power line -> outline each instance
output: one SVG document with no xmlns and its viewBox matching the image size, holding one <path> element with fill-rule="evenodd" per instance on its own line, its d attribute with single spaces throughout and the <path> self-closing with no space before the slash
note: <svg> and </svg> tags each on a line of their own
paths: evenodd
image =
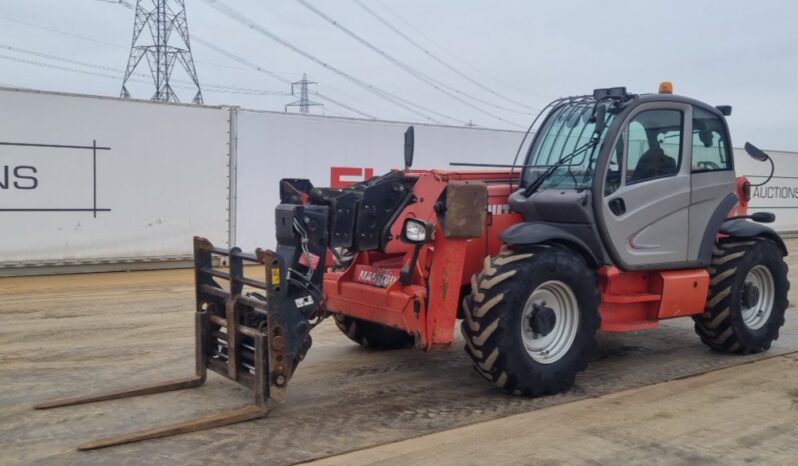
<svg viewBox="0 0 798 466">
<path fill-rule="evenodd" d="M 261 67 L 214 44 L 199 37 L 195 33 L 193 40 L 209 49 L 230 59 L 238 62 L 272 78 L 284 84 L 290 85 L 292 81 L 269 70 Z"/>
<path fill-rule="evenodd" d="M 122 70 L 101 65 L 77 61 L 12 47 L 0 44 L 0 48 L 6 49 L 13 52 L 24 53 L 42 58 L 48 59 L 111 72 L 116 74 L 111 75 L 55 65 L 51 64 L 4 55 L 2 57 L 7 60 L 55 69 L 107 78 L 121 79 L 124 73 Z M 282 95 L 290 95 L 285 92 L 259 90 L 224 86 L 211 84 L 207 86 L 209 92 L 214 93 L 263 96 Z M 182 89 L 190 89 L 193 87 L 186 84 L 179 84 L 174 87 Z M 149 81 L 138 79 L 131 79 L 132 82 L 141 83 L 149 83 Z M 149 78 L 149 75 L 139 74 L 135 76 Z"/>
<path fill-rule="evenodd" d="M 52 60 L 60 61 L 81 66 L 89 67 L 113 72 L 122 73 L 122 70 L 116 68 L 66 58 L 26 49 L 16 47 L 5 44 L 0 44 L 0 48 L 19 53 L 36 56 L 40 58 L 44 58 Z M 148 77 L 148 75 L 139 74 L 142 76 Z"/>
<path fill-rule="evenodd" d="M 21 53 L 60 62 L 117 73 L 121 76 L 125 73 L 120 69 L 97 64 L 63 57 L 26 49 L 16 47 L 0 43 L 0 48 L 14 52 Z M 203 86 L 218 92 L 223 93 L 250 95 L 290 95 L 289 93 L 280 91 L 272 91 L 256 89 L 252 89 L 214 84 L 207 84 Z M 134 76 L 149 78 L 149 75 L 142 73 L 133 73 Z M 182 83 L 188 85 L 193 83 L 182 80 L 174 80 L 174 82 Z M 136 81 L 139 82 L 147 82 L 145 81 Z M 189 87 L 183 86 L 184 89 Z"/>
<path fill-rule="evenodd" d="M 26 64 L 64 71 L 104 78 L 108 79 L 119 80 L 122 76 L 121 69 L 119 75 L 111 75 L 79 69 L 60 66 L 47 63 L 0 54 L 0 59 Z M 242 94 L 243 93 L 214 89 L 209 92 L 216 93 L 216 92 L 221 93 Z M 132 78 L 128 81 L 140 83 L 149 83 L 148 81 Z M 180 89 L 192 89 L 192 87 L 178 84 L 173 86 Z"/>
<path fill-rule="evenodd" d="M 135 6 L 126 0 L 97 0 L 106 3 L 119 4 L 123 6 L 124 6 L 129 9 L 133 9 L 136 7 Z"/>
<path fill-rule="evenodd" d="M 129 47 L 117 43 L 109 42 L 86 36 L 56 29 L 49 27 L 28 22 L 17 19 L 4 16 L 0 16 L 0 20 L 3 20 L 23 25 L 44 31 L 56 34 L 102 45 L 122 49 L 126 49 Z M 196 63 L 214 67 L 241 70 L 245 70 L 245 68 L 231 66 L 197 60 Z M 116 4 L 118 2 L 111 2 Z"/>
<path fill-rule="evenodd" d="M 432 59 L 444 66 L 451 71 L 491 94 L 506 101 L 529 110 L 538 111 L 541 109 L 528 106 L 513 99 L 499 93 L 490 87 L 483 84 L 464 73 L 430 51 L 425 47 L 417 42 L 366 5 L 360 0 L 352 0 L 359 6 L 377 20 L 391 30 Z M 496 107 L 517 113 L 530 114 L 527 112 L 521 112 L 504 107 L 498 106 Z"/>
<path fill-rule="evenodd" d="M 122 75 L 109 75 L 90 71 L 64 67 L 26 59 L 0 54 L 0 59 L 3 59 L 12 61 L 55 69 L 67 71 L 89 75 L 106 78 L 119 79 Z"/>
<path fill-rule="evenodd" d="M 349 74 L 325 62 L 311 54 L 295 46 L 286 40 L 267 30 L 262 26 L 248 19 L 239 12 L 220 1 L 208 0 L 202 0 L 221 13 L 256 31 L 306 58 L 339 75 L 359 86 L 392 103 L 426 119 L 437 123 L 441 122 L 417 110 L 419 108 L 426 111 L 454 121 L 458 121 L 457 119 L 447 116 L 413 103 L 376 87 Z"/>
<path fill-rule="evenodd" d="M 479 68 L 471 64 L 458 56 L 434 40 L 422 31 L 414 26 L 400 15 L 386 5 L 380 0 L 374 0 L 379 4 L 387 11 L 403 23 L 423 37 L 428 41 L 453 58 L 470 68 L 488 78 L 500 83 L 509 88 L 511 88 L 523 93 L 547 100 L 551 100 L 553 97 L 543 95 L 530 92 L 508 83 L 486 73 Z"/>
<path fill-rule="evenodd" d="M 455 94 L 458 94 L 467 98 L 480 101 L 484 104 L 493 105 L 492 103 L 479 99 L 449 85 L 433 78 L 425 73 L 402 61 L 394 57 L 352 31 L 320 10 L 311 5 L 305 0 L 296 0 L 300 4 L 374 52 L 381 56 L 409 74 L 454 100 L 475 110 L 510 125 L 523 128 L 523 126 L 511 121 L 507 120 L 468 101 Z"/>
<path fill-rule="evenodd" d="M 25 86 L 10 83 L 0 82 L 0 87 L 5 87 L 17 89 L 23 89 L 27 90 L 30 88 L 24 87 Z"/>
<path fill-rule="evenodd" d="M 347 118 L 347 116 L 335 111 L 328 109 L 324 109 L 322 113 L 323 116 L 325 116 L 328 114 L 329 114 L 336 117 L 340 117 Z"/>
<path fill-rule="evenodd" d="M 354 101 L 387 114 L 392 112 L 382 105 L 385 102 L 375 103 L 375 99 L 367 100 L 360 96 L 353 95 L 349 90 L 345 91 L 338 87 L 330 85 L 329 82 L 325 82 L 325 88 L 344 98 L 348 101 Z M 313 94 L 318 96 L 318 91 L 314 91 Z"/>
<path fill-rule="evenodd" d="M 67 67 L 31 60 L 0 54 L 0 59 L 37 66 L 65 71 L 110 79 L 119 80 L 121 77 L 121 69 L 119 75 L 112 75 Z M 147 83 L 147 81 L 135 79 L 131 79 L 131 81 L 143 83 Z M 176 85 L 175 87 L 182 88 L 190 88 L 187 86 Z"/>
<path fill-rule="evenodd" d="M 337 74 L 376 95 L 428 120 L 438 123 L 443 123 L 427 114 L 432 114 L 463 124 L 463 121 L 414 103 L 379 88 L 352 75 L 338 68 L 303 50 L 251 20 L 236 10 L 230 7 L 220 0 L 202 0 L 207 4 L 221 13 L 242 24 L 300 55 Z"/>
<path fill-rule="evenodd" d="M 125 46 L 97 39 L 52 28 L 4 16 L 0 16 L 0 19 L 34 28 L 53 33 L 86 41 L 117 48 L 127 48 Z"/>
<path fill-rule="evenodd" d="M 193 40 L 216 52 L 225 56 L 230 59 L 235 61 L 256 71 L 271 77 L 285 84 L 290 85 L 292 81 L 273 72 L 263 68 L 252 62 L 229 51 L 217 46 L 194 35 Z M 368 113 L 364 112 L 316 91 L 315 95 L 324 100 L 354 113 L 370 119 L 377 119 L 377 117 Z"/>
</svg>

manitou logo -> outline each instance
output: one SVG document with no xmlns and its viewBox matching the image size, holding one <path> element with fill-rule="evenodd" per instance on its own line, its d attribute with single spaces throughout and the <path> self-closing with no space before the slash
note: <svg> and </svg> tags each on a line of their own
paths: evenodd
<svg viewBox="0 0 798 466">
<path fill-rule="evenodd" d="M 398 279 L 398 270 L 380 269 L 364 266 L 357 266 L 355 272 L 355 280 L 359 282 L 384 288 L 387 288 L 394 284 Z"/>
<path fill-rule="evenodd" d="M 330 186 L 333 188 L 339 188 L 351 185 L 358 182 L 366 180 L 374 176 L 374 168 L 352 167 L 330 167 Z"/>
<path fill-rule="evenodd" d="M 381 287 L 386 288 L 393 284 L 397 278 L 394 276 L 389 274 L 364 270 L 361 270 L 358 276 L 359 281 Z"/>
<path fill-rule="evenodd" d="M 509 204 L 488 204 L 488 212 L 495 215 L 506 214 L 510 214 L 510 208 Z"/>
</svg>

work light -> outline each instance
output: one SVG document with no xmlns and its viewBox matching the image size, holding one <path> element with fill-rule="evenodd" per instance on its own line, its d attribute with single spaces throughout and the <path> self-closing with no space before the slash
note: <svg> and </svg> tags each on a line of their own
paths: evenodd
<svg viewBox="0 0 798 466">
<path fill-rule="evenodd" d="M 407 242 L 416 244 L 425 242 L 429 239 L 431 227 L 428 223 L 418 219 L 410 218 L 405 220 L 403 228 L 403 240 Z"/>
</svg>

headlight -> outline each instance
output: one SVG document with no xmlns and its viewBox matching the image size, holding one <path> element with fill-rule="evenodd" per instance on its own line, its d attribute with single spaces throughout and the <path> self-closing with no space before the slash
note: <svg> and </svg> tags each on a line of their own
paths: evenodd
<svg viewBox="0 0 798 466">
<path fill-rule="evenodd" d="M 428 241 L 432 227 L 427 223 L 421 220 L 411 218 L 407 218 L 404 223 L 402 235 L 402 239 L 407 242 L 416 244 Z"/>
</svg>

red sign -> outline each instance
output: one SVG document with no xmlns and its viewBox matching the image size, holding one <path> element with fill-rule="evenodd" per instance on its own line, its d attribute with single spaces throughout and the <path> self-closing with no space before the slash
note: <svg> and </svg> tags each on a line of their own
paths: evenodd
<svg viewBox="0 0 798 466">
<path fill-rule="evenodd" d="M 330 167 L 330 187 L 335 188 L 339 188 L 351 185 L 358 182 L 366 180 L 374 176 L 374 168 L 350 167 Z"/>
</svg>

